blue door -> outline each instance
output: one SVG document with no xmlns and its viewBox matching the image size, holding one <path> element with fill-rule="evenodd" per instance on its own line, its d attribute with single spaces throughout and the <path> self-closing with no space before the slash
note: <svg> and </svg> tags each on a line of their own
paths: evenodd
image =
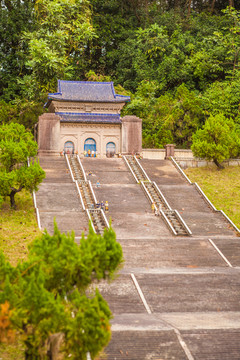
<svg viewBox="0 0 240 360">
<path fill-rule="evenodd" d="M 73 142 L 69 141 L 67 141 L 66 143 L 65 141 L 64 148 L 64 153 L 67 154 L 74 154 L 74 146 Z"/>
<path fill-rule="evenodd" d="M 106 156 L 109 157 L 113 157 L 115 155 L 116 151 L 116 146 L 114 142 L 108 142 L 106 146 Z"/>
<path fill-rule="evenodd" d="M 93 138 L 90 138 L 86 139 L 86 140 L 84 144 L 84 150 L 85 156 L 90 157 L 96 157 L 96 142 Z"/>
</svg>

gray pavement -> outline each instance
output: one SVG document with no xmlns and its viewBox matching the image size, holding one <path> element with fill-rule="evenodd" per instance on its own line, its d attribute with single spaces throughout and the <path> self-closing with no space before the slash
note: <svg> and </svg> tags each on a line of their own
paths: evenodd
<svg viewBox="0 0 240 360">
<path fill-rule="evenodd" d="M 151 206 L 140 187 L 135 181 L 122 159 L 98 159 L 86 158 L 81 161 L 91 183 L 98 200 L 109 201 L 109 209 L 107 217 L 112 219 L 112 224 L 123 250 L 125 262 L 117 278 L 111 283 L 101 282 L 98 286 L 102 294 L 108 302 L 113 314 L 112 327 L 112 339 L 99 359 L 162 360 L 240 360 L 240 239 L 236 237 L 233 230 L 220 214 L 212 211 L 193 186 L 188 184 L 170 161 L 140 160 L 151 180 L 156 182 L 172 208 L 179 211 L 194 235 L 188 237 L 174 237 L 160 217 L 155 217 L 151 210 Z M 63 159 L 59 158 L 44 160 L 39 161 L 47 172 L 47 178 L 40 188 L 37 198 L 42 223 L 51 231 L 53 215 L 57 218 L 59 227 L 66 231 L 73 229 L 78 236 L 87 228 L 87 219 L 81 208 L 79 199 Z M 100 181 L 100 188 L 96 188 L 96 181 Z"/>
</svg>

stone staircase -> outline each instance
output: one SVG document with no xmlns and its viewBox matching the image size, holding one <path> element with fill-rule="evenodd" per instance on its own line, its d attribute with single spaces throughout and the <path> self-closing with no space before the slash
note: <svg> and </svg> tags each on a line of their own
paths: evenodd
<svg viewBox="0 0 240 360">
<path fill-rule="evenodd" d="M 155 182 L 152 182 L 143 168 L 136 157 L 127 155 L 129 156 L 124 156 L 125 161 L 136 181 L 136 182 L 140 183 L 147 196 L 151 203 L 156 215 L 162 216 L 167 225 L 170 229 L 174 235 L 183 236 L 188 236 L 192 234 L 191 230 L 188 227 L 177 210 L 173 210 L 169 205 L 167 201 Z"/>
</svg>

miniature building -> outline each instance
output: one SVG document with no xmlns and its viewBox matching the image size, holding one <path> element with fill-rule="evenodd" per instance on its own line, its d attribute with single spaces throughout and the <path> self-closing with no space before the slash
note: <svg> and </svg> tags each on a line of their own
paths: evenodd
<svg viewBox="0 0 240 360">
<path fill-rule="evenodd" d="M 120 117 L 120 112 L 125 103 L 130 101 L 130 97 L 115 94 L 113 82 L 69 81 L 58 80 L 58 93 L 49 94 L 47 103 L 44 105 L 49 111 L 39 117 L 37 136 L 40 155 L 57 155 L 62 151 L 69 153 L 78 153 L 86 156 L 90 156 L 111 157 L 119 153 L 140 153 L 142 149 L 142 120 L 134 116 L 130 116 Z"/>
</svg>

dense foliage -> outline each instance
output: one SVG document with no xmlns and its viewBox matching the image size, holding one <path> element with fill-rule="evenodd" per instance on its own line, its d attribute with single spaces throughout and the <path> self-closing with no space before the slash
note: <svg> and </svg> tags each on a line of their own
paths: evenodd
<svg viewBox="0 0 240 360">
<path fill-rule="evenodd" d="M 13 335 L 13 328 L 21 334 L 25 347 L 25 359 L 55 359 L 60 349 L 65 354 L 64 358 L 68 358 L 80 360 L 86 360 L 88 351 L 93 360 L 97 354 L 110 340 L 110 324 L 111 312 L 106 302 L 97 289 L 89 289 L 90 285 L 104 279 L 111 279 L 122 261 L 122 250 L 120 244 L 116 242 L 116 236 L 112 228 L 106 229 L 103 235 L 96 235 L 91 227 L 86 239 L 83 234 L 79 246 L 75 243 L 74 234 L 61 234 L 55 224 L 54 234 L 51 236 L 46 232 L 34 241 L 30 247 L 28 259 L 14 267 L 6 261 L 4 255 L 0 253 L 0 305 L 0 321 L 3 316 L 7 317 L 8 326 L 4 332 L 0 322 L 0 341 Z"/>
<path fill-rule="evenodd" d="M 37 152 L 37 143 L 33 140 L 33 136 L 30 132 L 26 131 L 23 125 L 16 123 L 13 123 L 0 126 L 0 203 L 2 202 L 4 197 L 9 197 L 12 209 L 16 207 L 15 198 L 15 194 L 24 189 L 30 191 L 37 190 L 37 186 L 41 183 L 45 176 L 45 173 L 40 166 L 38 162 L 31 161 L 28 163 L 28 158 L 36 156 Z"/>
<path fill-rule="evenodd" d="M 197 130 L 197 131 L 193 136 L 193 142 L 192 149 L 195 156 L 208 159 L 214 161 L 218 168 L 223 168 L 222 161 L 230 158 L 235 156 L 240 153 L 240 137 L 236 130 L 236 126 L 232 120 L 225 118 L 222 114 L 218 114 L 215 116 L 211 115 L 206 121 L 202 129 Z"/>
<path fill-rule="evenodd" d="M 179 147 L 189 147 L 192 142 L 192 136 L 198 128 L 202 127 L 208 117 L 219 113 L 239 124 L 240 72 L 239 66 L 240 48 L 240 3 L 233 0 L 169 0 L 165 1 L 121 0 L 50 0 L 2 0 L 0 18 L 0 99 L 3 110 L 0 111 L 0 122 L 18 121 L 32 130 L 48 92 L 56 91 L 57 79 L 82 80 L 93 79 L 112 80 L 121 92 L 130 94 L 133 101 L 124 108 L 124 114 L 135 114 L 143 119 L 143 146 L 148 147 L 161 147 L 170 142 L 174 142 Z"/>
</svg>

